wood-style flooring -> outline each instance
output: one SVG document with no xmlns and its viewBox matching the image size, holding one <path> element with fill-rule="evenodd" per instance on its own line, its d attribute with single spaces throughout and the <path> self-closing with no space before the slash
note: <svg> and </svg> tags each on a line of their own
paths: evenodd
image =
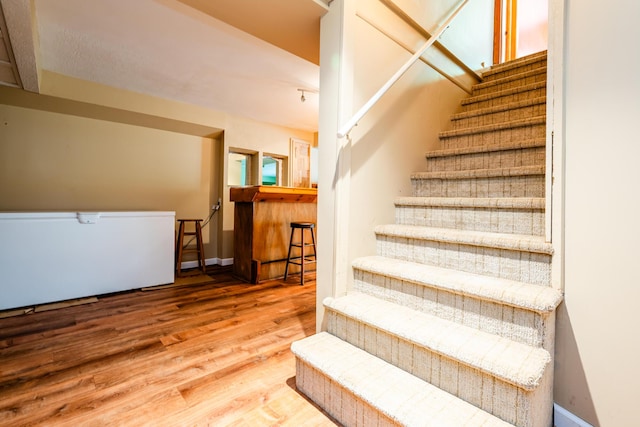
<svg viewBox="0 0 640 427">
<path fill-rule="evenodd" d="M 295 359 L 289 350 L 290 342 L 315 333 L 315 279 L 309 274 L 303 287 L 299 285 L 299 276 L 292 276 L 286 281 L 272 281 L 256 285 L 245 284 L 232 278 L 228 269 L 209 269 L 209 275 L 191 280 L 192 284 L 149 290 L 141 290 L 98 297 L 98 302 L 0 319 L 0 426 L 46 425 L 53 426 L 331 426 L 338 425 L 295 389 Z"/>
</svg>

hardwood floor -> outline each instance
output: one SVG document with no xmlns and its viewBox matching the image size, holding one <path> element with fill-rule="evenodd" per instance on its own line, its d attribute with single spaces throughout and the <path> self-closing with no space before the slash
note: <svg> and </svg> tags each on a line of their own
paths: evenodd
<svg viewBox="0 0 640 427">
<path fill-rule="evenodd" d="M 92 303 L 0 319 L 0 425 L 93 426 L 273 426 L 333 426 L 338 425 L 295 389 L 295 362 L 289 348 L 291 342 L 315 332 L 315 282 L 309 274 L 302 288 L 296 275 L 286 281 L 272 281 L 256 285 L 245 284 L 233 279 L 228 269 L 219 269 L 205 276 L 185 280 L 200 283 L 104 296 Z"/>
</svg>

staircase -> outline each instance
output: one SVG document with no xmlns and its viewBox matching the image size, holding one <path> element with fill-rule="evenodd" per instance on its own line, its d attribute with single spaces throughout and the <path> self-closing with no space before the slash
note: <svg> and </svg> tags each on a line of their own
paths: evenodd
<svg viewBox="0 0 640 427">
<path fill-rule="evenodd" d="M 291 344 L 296 358 L 296 386 L 343 425 L 351 426 L 492 426 L 549 427 L 552 423 L 553 352 L 555 329 L 555 310 L 563 296 L 550 286 L 552 246 L 544 239 L 546 52 L 493 67 L 474 88 L 472 96 L 462 101 L 461 112 L 452 116 L 452 128 L 440 134 L 443 148 L 427 154 L 427 171 L 412 174 L 413 196 L 396 199 L 396 223 L 376 227 L 377 255 L 354 260 L 354 285 L 347 295 L 324 300 L 328 330 Z"/>
</svg>

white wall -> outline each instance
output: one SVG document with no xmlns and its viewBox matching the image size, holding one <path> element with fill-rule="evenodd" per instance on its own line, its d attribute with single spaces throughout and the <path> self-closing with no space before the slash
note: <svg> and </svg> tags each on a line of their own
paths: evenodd
<svg viewBox="0 0 640 427">
<path fill-rule="evenodd" d="M 640 116 L 640 51 L 636 43 L 640 38 L 640 3 L 635 0 L 613 0 L 608 2 L 568 0 L 565 4 L 564 57 L 555 59 L 564 62 L 564 136 L 564 166 L 564 194 L 564 278 L 565 300 L 559 311 L 556 350 L 555 402 L 594 426 L 638 426 L 638 391 L 640 342 L 637 331 L 640 294 L 640 277 L 638 247 L 640 224 L 638 217 L 640 174 L 640 149 L 637 120 Z M 558 26 L 549 32 L 560 31 Z"/>
<path fill-rule="evenodd" d="M 326 296 L 339 295 L 347 291 L 352 275 L 350 264 L 355 257 L 375 254 L 374 225 L 394 222 L 394 198 L 411 194 L 410 173 L 426 169 L 425 153 L 439 144 L 438 133 L 449 125 L 448 119 L 466 93 L 422 62 L 417 62 L 352 131 L 349 138 L 336 138 L 337 130 L 411 57 L 410 53 L 383 35 L 359 16 L 366 14 L 382 27 L 393 27 L 394 36 L 416 41 L 416 33 L 406 25 L 403 32 L 397 21 L 391 22 L 388 13 L 378 13 L 379 9 L 368 9 L 376 3 L 369 0 L 335 0 L 322 20 L 321 35 L 321 86 L 319 134 L 319 180 L 318 227 L 323 232 L 318 238 L 317 306 L 318 328 L 322 328 L 323 311 L 322 301 Z M 485 61 L 490 61 L 491 51 L 489 47 Z M 447 12 L 445 7 L 435 21 Z"/>
</svg>

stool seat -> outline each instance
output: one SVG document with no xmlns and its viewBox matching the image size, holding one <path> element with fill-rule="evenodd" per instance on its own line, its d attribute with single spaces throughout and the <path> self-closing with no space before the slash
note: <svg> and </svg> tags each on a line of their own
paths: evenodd
<svg viewBox="0 0 640 427">
<path fill-rule="evenodd" d="M 293 228 L 307 228 L 311 229 L 315 227 L 315 223 L 309 222 L 291 222 L 290 225 Z"/>
<path fill-rule="evenodd" d="M 291 233 L 286 264 L 285 266 L 284 279 L 285 281 L 289 273 L 289 265 L 291 264 L 300 265 L 300 284 L 304 286 L 305 265 L 315 263 L 316 261 L 316 256 L 315 233 L 314 234 L 315 223 L 309 222 L 291 222 L 290 225 L 291 229 Z M 311 237 L 311 243 L 305 243 L 305 230 L 309 230 Z M 293 242 L 294 238 L 295 230 L 300 230 L 300 242 Z M 292 252 L 293 248 L 300 248 L 300 256 L 292 256 Z M 314 252 L 311 254 L 305 254 L 305 248 L 312 247 Z"/>
<path fill-rule="evenodd" d="M 182 270 L 182 262 L 183 254 L 186 253 L 193 252 L 197 254 L 198 266 L 198 270 L 205 274 L 206 274 L 206 269 L 203 244 L 201 219 L 178 219 L 179 224 L 177 240 L 176 241 L 176 255 L 175 253 L 176 264 L 175 268 L 177 277 L 184 277 Z M 196 249 L 186 249 L 184 243 L 184 236 L 190 236 L 188 235 L 195 236 L 196 244 Z M 185 223 L 190 223 L 194 222 L 194 231 L 185 231 Z"/>
</svg>

